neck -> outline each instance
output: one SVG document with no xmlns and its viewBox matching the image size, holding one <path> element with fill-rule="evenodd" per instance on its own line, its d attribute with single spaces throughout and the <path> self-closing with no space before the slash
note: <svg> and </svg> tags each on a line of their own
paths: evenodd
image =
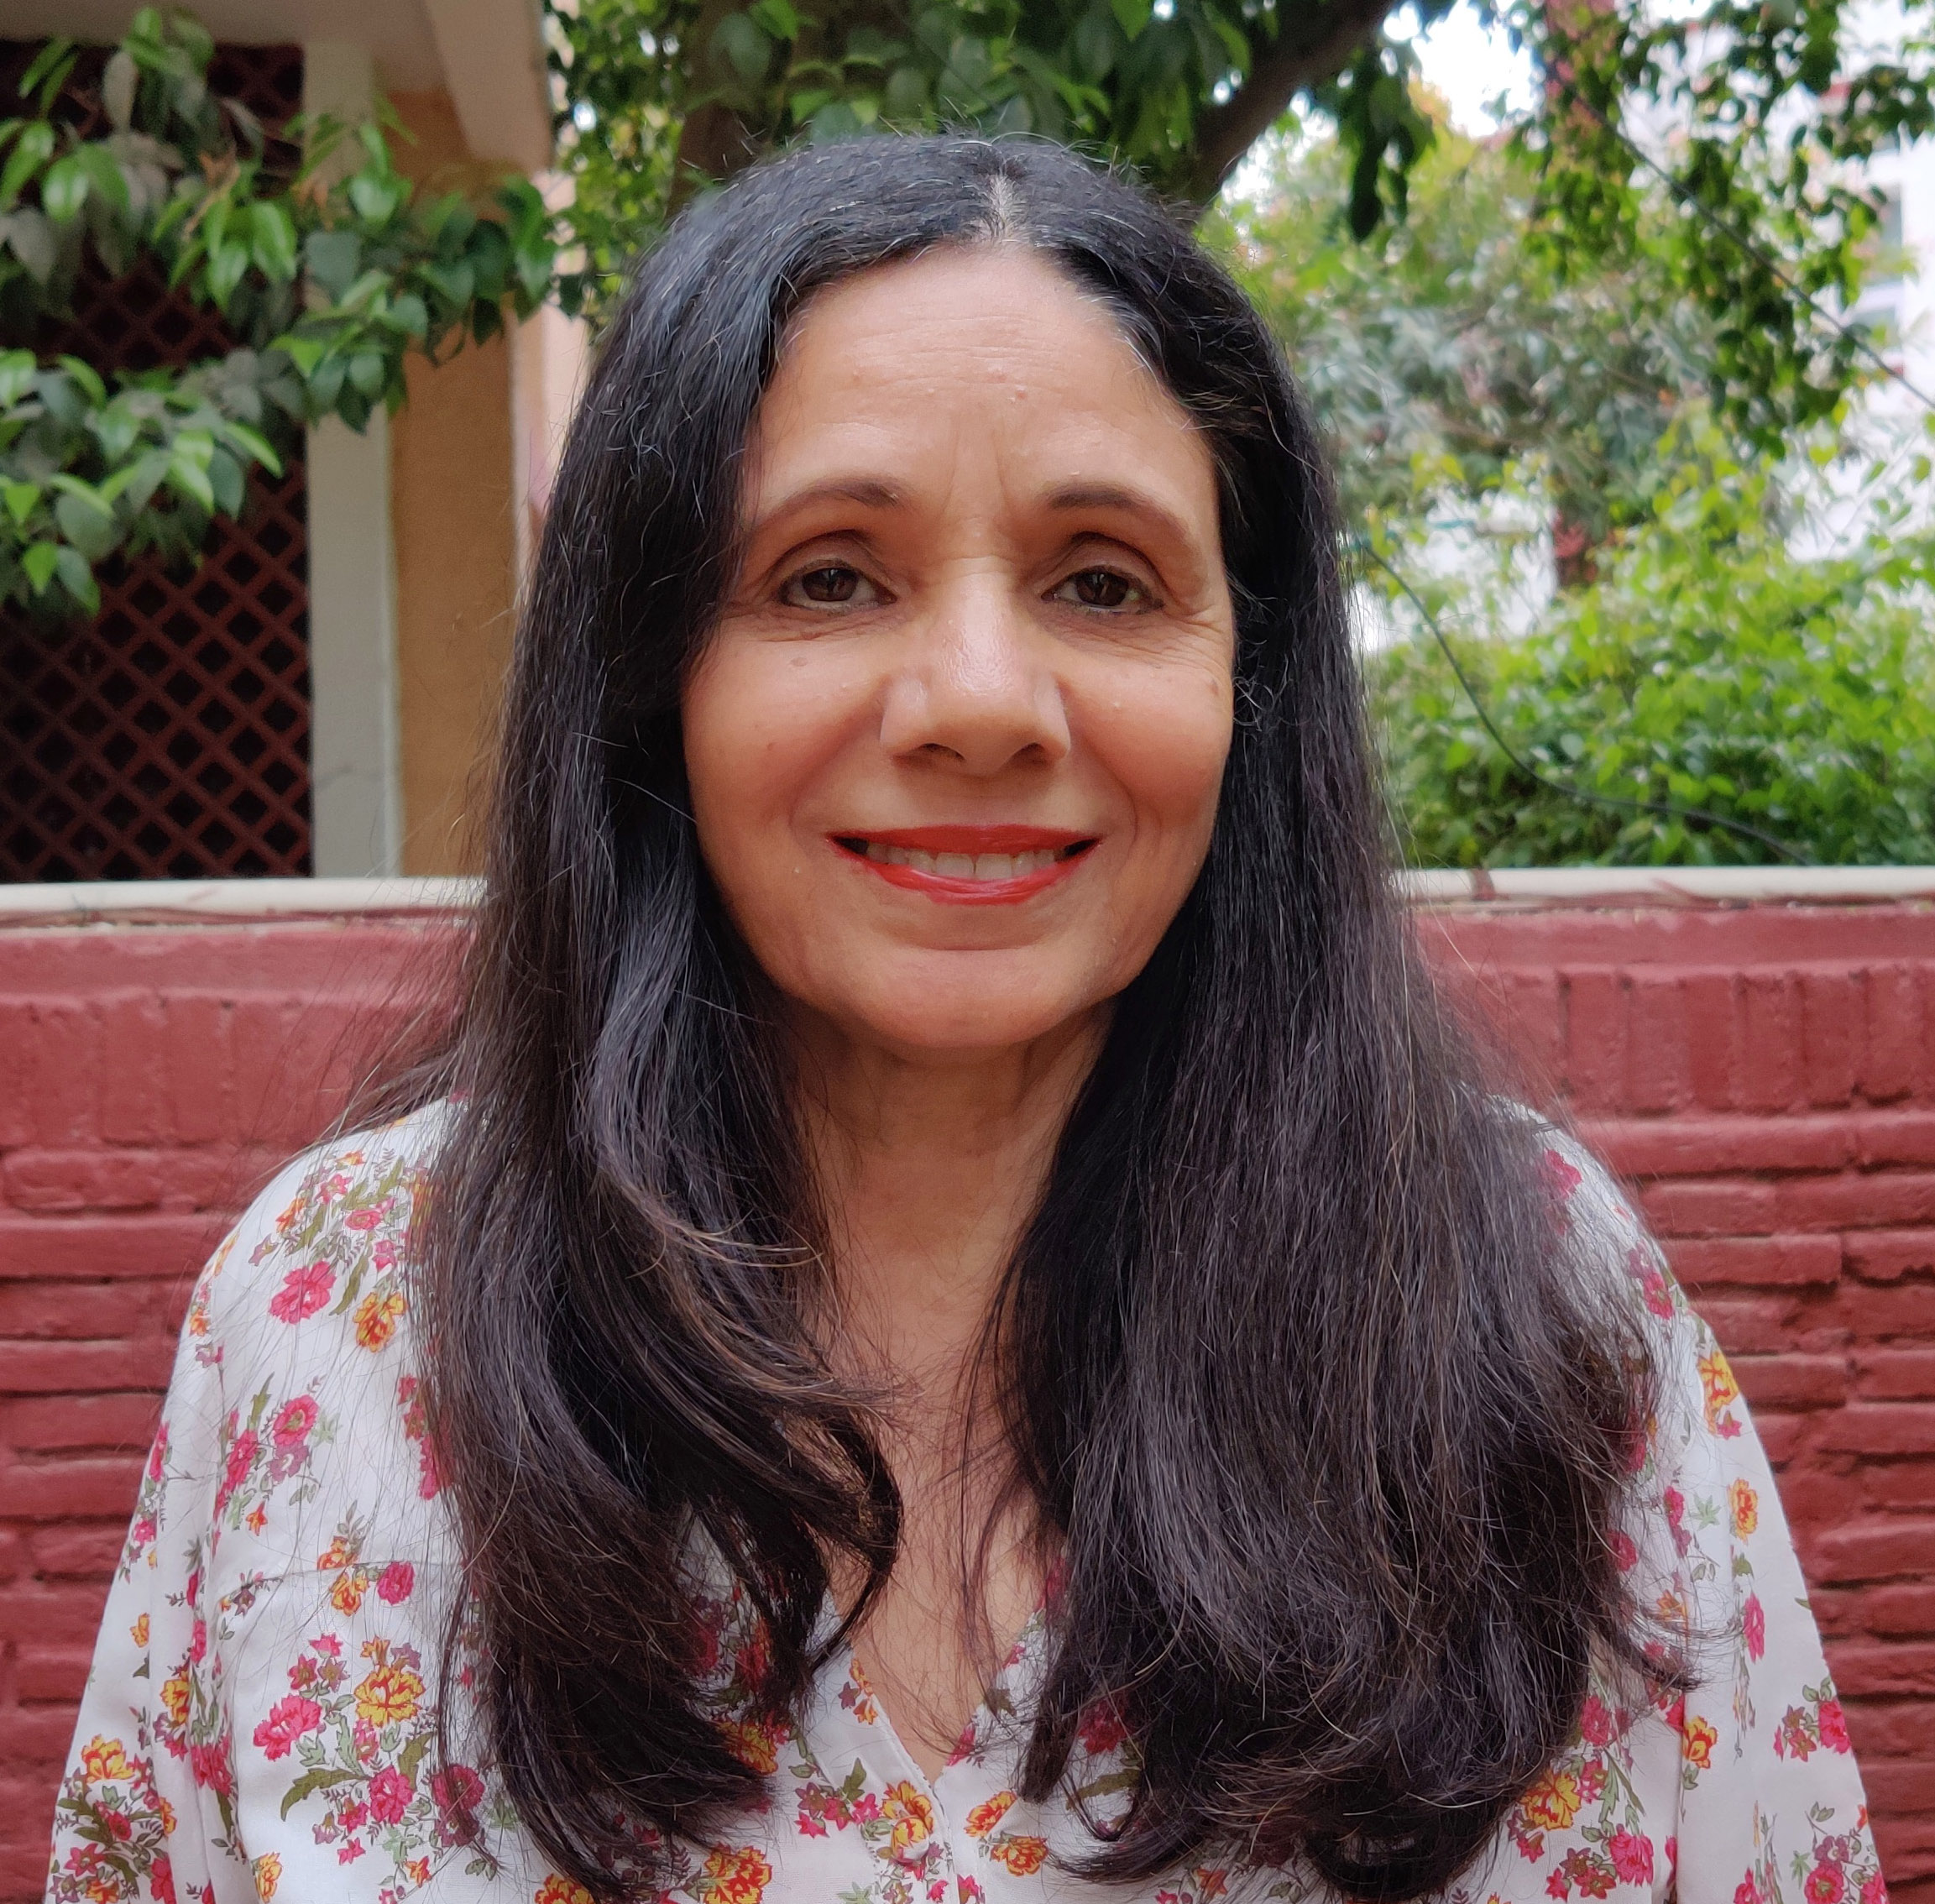
<svg viewBox="0 0 1935 1904">
<path fill-rule="evenodd" d="M 1061 1129 L 1106 1034 L 1106 1015 L 1097 1012 L 1022 1046 L 964 1053 L 897 1052 L 848 1037 L 823 1020 L 798 1024 L 803 1122 L 831 1237 L 839 1307 L 834 1345 L 837 1358 L 878 1375 L 930 1404 L 948 1396 L 973 1349 L 1012 1250 L 1041 1194 Z"/>
</svg>

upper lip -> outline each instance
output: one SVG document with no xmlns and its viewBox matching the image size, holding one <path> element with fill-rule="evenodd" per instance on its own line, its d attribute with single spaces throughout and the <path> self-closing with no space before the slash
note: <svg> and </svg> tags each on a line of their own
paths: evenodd
<svg viewBox="0 0 1935 1904">
<path fill-rule="evenodd" d="M 1069 829 L 1013 824 L 993 825 L 938 824 L 888 829 L 850 828 L 839 829 L 832 836 L 838 840 L 852 840 L 934 854 L 1012 855 L 1033 851 L 1057 850 L 1094 840 L 1095 835 Z"/>
</svg>

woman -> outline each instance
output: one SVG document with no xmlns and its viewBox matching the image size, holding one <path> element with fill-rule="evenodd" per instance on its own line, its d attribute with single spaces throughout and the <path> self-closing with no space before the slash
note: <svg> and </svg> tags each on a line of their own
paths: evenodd
<svg viewBox="0 0 1935 1904">
<path fill-rule="evenodd" d="M 1605 1178 L 1574 1146 L 1483 1090 L 1434 1003 L 1388 892 L 1324 479 L 1309 425 L 1253 313 L 1188 238 L 1132 190 L 1050 149 L 960 140 L 867 142 L 786 158 L 688 212 L 646 265 L 604 348 L 562 464 L 512 681 L 489 886 L 458 1028 L 400 1119 L 293 1165 L 218 1253 L 198 1289 L 61 1795 L 50 1896 L 713 1900 L 1321 1897 L 1881 1897 L 1858 1781 L 1765 1462 L 1723 1361 Z"/>
</svg>

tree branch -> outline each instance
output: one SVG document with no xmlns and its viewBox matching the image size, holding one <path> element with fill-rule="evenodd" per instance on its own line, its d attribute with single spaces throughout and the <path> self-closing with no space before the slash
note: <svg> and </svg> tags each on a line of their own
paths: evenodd
<svg viewBox="0 0 1935 1904">
<path fill-rule="evenodd" d="M 1395 0 L 1320 0 L 1318 4 L 1277 8 L 1278 39 L 1258 51 L 1246 81 L 1226 103 L 1211 107 L 1195 122 L 1195 158 L 1188 187 L 1189 196 L 1198 206 L 1206 206 L 1255 140 L 1275 121 L 1299 91 L 1336 76 L 1394 8 Z"/>
</svg>

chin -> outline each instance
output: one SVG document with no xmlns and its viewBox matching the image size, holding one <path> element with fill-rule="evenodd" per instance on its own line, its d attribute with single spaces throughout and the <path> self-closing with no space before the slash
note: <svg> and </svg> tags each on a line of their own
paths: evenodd
<svg viewBox="0 0 1935 1904">
<path fill-rule="evenodd" d="M 975 1054 L 1028 1045 L 1087 1016 L 1099 1002 L 1086 993 L 1038 986 L 1007 986 L 963 974 L 940 980 L 929 978 L 853 1000 L 845 1016 L 851 1028 L 890 1049 L 912 1054 Z"/>
</svg>

